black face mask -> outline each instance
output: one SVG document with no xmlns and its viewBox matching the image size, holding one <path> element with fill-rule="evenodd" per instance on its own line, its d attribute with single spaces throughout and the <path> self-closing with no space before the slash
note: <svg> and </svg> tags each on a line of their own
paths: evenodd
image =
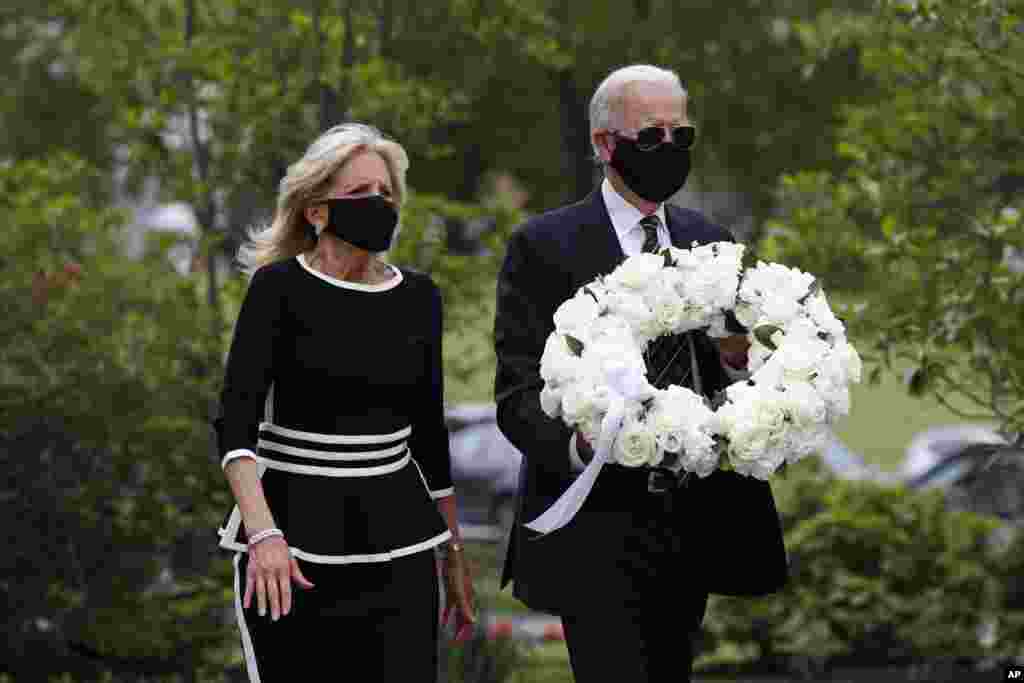
<svg viewBox="0 0 1024 683">
<path fill-rule="evenodd" d="M 669 198 L 684 186 L 691 167 L 690 150 L 671 143 L 662 143 L 647 151 L 642 151 L 637 147 L 638 143 L 634 140 L 616 135 L 616 145 L 610 164 L 620 175 L 627 186 L 640 197 L 648 201 L 660 203 Z"/>
<path fill-rule="evenodd" d="M 398 220 L 398 212 L 393 203 L 378 194 L 363 197 L 332 199 L 326 201 L 328 208 L 328 222 L 324 230 L 353 245 L 369 252 L 381 252 L 389 250 Z"/>
</svg>

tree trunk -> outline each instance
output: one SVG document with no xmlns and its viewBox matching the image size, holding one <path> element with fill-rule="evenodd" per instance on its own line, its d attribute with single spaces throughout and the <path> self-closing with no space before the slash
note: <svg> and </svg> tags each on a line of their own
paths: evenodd
<svg viewBox="0 0 1024 683">
<path fill-rule="evenodd" d="M 316 0 L 313 6 L 313 29 L 316 36 L 316 46 L 314 72 L 318 82 L 319 102 L 319 123 L 321 132 L 325 131 L 335 124 L 339 122 L 337 92 L 329 83 L 324 71 L 326 60 L 324 56 L 326 40 L 322 26 L 323 0 Z"/>
<path fill-rule="evenodd" d="M 355 63 L 355 47 L 354 8 L 355 0 L 342 0 L 341 12 L 344 18 L 345 31 L 343 49 L 343 67 L 338 106 L 338 110 L 342 119 L 347 120 L 351 114 L 352 90 L 352 73 Z"/>
<path fill-rule="evenodd" d="M 219 245 L 207 239 L 216 229 L 217 204 L 210 181 L 211 157 L 209 147 L 201 138 L 199 127 L 199 116 L 195 84 L 191 72 L 186 72 L 185 77 L 187 91 L 189 131 L 197 176 L 203 190 L 196 211 L 202 237 L 200 249 L 206 251 L 207 288 L 207 298 L 212 314 L 212 330 L 214 340 L 219 340 L 222 329 L 222 321 L 217 263 L 220 252 Z M 195 0 L 185 0 L 185 15 L 184 36 L 186 49 L 190 49 L 196 32 L 196 11 Z"/>
<path fill-rule="evenodd" d="M 387 59 L 391 59 L 393 55 L 394 15 L 394 5 L 393 0 L 379 0 L 377 7 L 377 20 L 379 47 L 379 53 L 382 58 Z"/>
<path fill-rule="evenodd" d="M 586 115 L 584 99 L 580 97 L 573 73 L 570 69 L 563 69 L 556 73 L 559 100 L 562 135 L 562 163 L 563 175 L 568 181 L 566 200 L 576 201 L 586 196 L 595 186 L 598 172 L 591 159 L 593 154 L 590 144 L 589 123 Z"/>
<path fill-rule="evenodd" d="M 562 172 L 568 183 L 565 200 L 576 201 L 586 196 L 595 186 L 596 170 L 590 159 L 592 155 L 590 145 L 589 124 L 584 99 L 580 96 L 572 67 L 557 69 L 554 74 L 558 91 L 560 119 L 562 132 Z M 559 0 L 554 12 L 559 28 L 559 40 L 563 49 L 572 49 L 570 34 L 571 21 L 569 0 Z"/>
</svg>

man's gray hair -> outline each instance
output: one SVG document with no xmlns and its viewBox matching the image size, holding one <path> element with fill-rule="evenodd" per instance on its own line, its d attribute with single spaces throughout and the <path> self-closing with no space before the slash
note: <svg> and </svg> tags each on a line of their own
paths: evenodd
<svg viewBox="0 0 1024 683">
<path fill-rule="evenodd" d="M 638 64 L 620 68 L 608 75 L 597 88 L 590 102 L 589 112 L 591 139 L 595 160 L 600 161 L 600 155 L 597 145 L 593 143 L 593 133 L 597 130 L 617 127 L 614 123 L 621 115 L 621 102 L 623 89 L 626 84 L 641 82 L 669 85 L 678 89 L 683 97 L 687 97 L 687 92 L 677 74 L 673 71 L 646 64 Z"/>
</svg>

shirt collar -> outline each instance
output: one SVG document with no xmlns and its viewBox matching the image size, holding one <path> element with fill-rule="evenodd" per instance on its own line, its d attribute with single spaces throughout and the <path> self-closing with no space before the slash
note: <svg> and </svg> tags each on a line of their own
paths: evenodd
<svg viewBox="0 0 1024 683">
<path fill-rule="evenodd" d="M 639 210 L 618 193 L 606 177 L 601 183 L 601 191 L 603 199 L 613 226 L 620 239 L 633 229 L 638 227 L 639 222 L 645 216 Z M 667 223 L 665 215 L 665 203 L 659 203 L 655 213 L 661 221 L 667 231 Z"/>
</svg>

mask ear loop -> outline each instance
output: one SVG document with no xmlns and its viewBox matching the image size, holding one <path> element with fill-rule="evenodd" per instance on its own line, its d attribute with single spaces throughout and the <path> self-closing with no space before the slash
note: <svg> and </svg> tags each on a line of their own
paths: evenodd
<svg viewBox="0 0 1024 683">
<path fill-rule="evenodd" d="M 319 228 L 311 222 L 309 220 L 306 216 L 303 210 L 302 215 L 303 221 L 305 222 L 306 230 L 309 235 L 315 243 L 319 241 L 319 236 L 326 227 L 326 222 L 323 227 Z M 328 214 L 330 210 L 329 206 L 326 203 Z M 328 220 L 329 222 L 329 215 Z"/>
</svg>

